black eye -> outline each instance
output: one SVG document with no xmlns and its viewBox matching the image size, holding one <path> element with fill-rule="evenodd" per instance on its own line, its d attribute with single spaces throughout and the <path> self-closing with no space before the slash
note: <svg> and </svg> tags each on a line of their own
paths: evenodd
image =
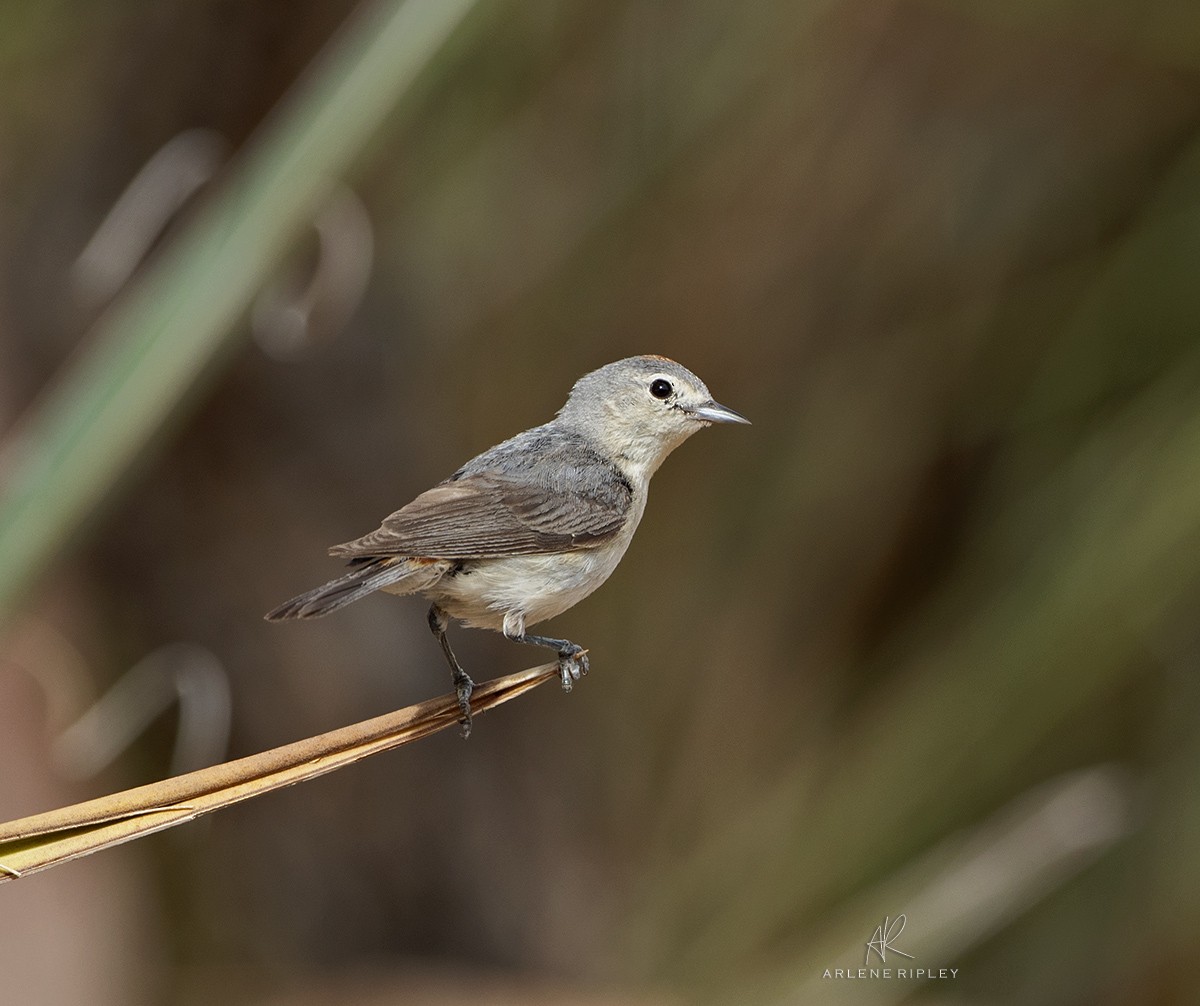
<svg viewBox="0 0 1200 1006">
<path fill-rule="evenodd" d="M 649 385 L 649 390 L 652 396 L 658 399 L 666 399 L 672 394 L 673 390 L 672 384 L 668 381 L 661 378 L 657 378 Z"/>
</svg>

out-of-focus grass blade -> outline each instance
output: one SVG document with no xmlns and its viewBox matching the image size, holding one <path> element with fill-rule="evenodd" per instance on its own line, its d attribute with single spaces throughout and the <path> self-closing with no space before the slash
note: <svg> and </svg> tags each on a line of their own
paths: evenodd
<svg viewBox="0 0 1200 1006">
<path fill-rule="evenodd" d="M 827 916 L 816 933 L 781 948 L 771 967 L 709 999 L 775 1006 L 798 1003 L 852 1003 L 856 1006 L 888 1006 L 909 999 L 919 979 L 837 981 L 836 972 L 850 973 L 861 967 L 880 968 L 898 963 L 867 951 L 867 942 L 884 913 L 901 913 L 914 923 L 903 935 L 902 951 L 913 956 L 899 961 L 898 967 L 920 967 L 933 974 L 961 967 L 964 956 L 1015 918 L 1083 873 L 1134 828 L 1137 780 L 1114 765 L 1097 765 L 1065 774 L 1030 789 L 980 823 L 953 834 Z"/>
<path fill-rule="evenodd" d="M 1136 668 L 1156 625 L 1194 589 L 1194 558 L 1200 538 L 1200 419 L 1190 382 L 1182 372 L 1144 395 L 1087 444 L 1075 460 L 998 524 L 980 553 L 1021 555 L 1021 537 L 1038 517 L 1071 500 L 1043 544 L 1026 557 L 1020 570 L 1002 578 L 987 602 L 958 623 L 930 606 L 927 643 L 863 709 L 828 752 L 820 789 L 811 784 L 813 765 L 795 764 L 778 776 L 756 801 L 679 865 L 665 887 L 667 912 L 650 916 L 643 926 L 677 926 L 690 942 L 666 963 L 678 976 L 705 975 L 744 960 L 784 932 L 797 932 L 809 905 L 827 905 L 853 891 L 860 878 L 876 876 L 897 836 L 925 838 L 947 825 L 980 787 L 997 785 L 1074 711 L 1101 699 Z M 986 562 L 973 557 L 951 589 L 977 589 L 969 580 Z M 699 898 L 721 907 L 695 922 Z M 734 862 L 754 869 L 730 870 Z"/>
<path fill-rule="evenodd" d="M 228 338 L 240 313 L 293 239 L 319 209 L 330 188 L 475 4 L 475 0 L 385 0 L 362 8 L 261 129 L 213 199 L 99 323 L 76 362 L 33 411 L 0 455 L 0 626 L 7 620 L 23 592 L 143 449 Z"/>
<path fill-rule="evenodd" d="M 336 770 L 364 758 L 456 726 L 460 712 L 456 696 L 451 694 L 410 706 L 385 715 L 238 760 L 50 812 L 0 824 L 0 884 L 185 822 L 229 805 Z M 472 694 L 472 711 L 477 714 L 500 705 L 559 675 L 554 662 L 481 683 Z"/>
</svg>

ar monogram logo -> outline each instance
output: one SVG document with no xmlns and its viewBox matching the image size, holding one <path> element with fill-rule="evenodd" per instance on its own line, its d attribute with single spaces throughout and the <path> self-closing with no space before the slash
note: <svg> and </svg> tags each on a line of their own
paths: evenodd
<svg viewBox="0 0 1200 1006">
<path fill-rule="evenodd" d="M 871 940 L 866 943 L 866 955 L 864 965 L 869 965 L 872 953 L 878 954 L 880 962 L 886 963 L 886 959 L 889 952 L 909 959 L 914 959 L 912 955 L 898 949 L 893 944 L 903 931 L 906 923 L 906 916 L 902 913 L 893 920 L 886 916 L 883 922 L 875 931 Z"/>
</svg>

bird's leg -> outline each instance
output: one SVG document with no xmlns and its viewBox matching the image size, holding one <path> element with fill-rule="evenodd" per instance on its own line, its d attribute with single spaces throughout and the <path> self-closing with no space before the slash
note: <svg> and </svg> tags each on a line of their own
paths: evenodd
<svg viewBox="0 0 1200 1006">
<path fill-rule="evenodd" d="M 554 649 L 557 653 L 562 687 L 565 692 L 570 692 L 574 682 L 588 673 L 589 663 L 586 649 L 568 640 L 534 635 L 525 632 L 523 616 L 515 616 L 510 613 L 505 616 L 503 630 L 505 636 L 512 641 Z"/>
<path fill-rule="evenodd" d="M 449 617 L 437 604 L 432 604 L 428 614 L 428 619 L 431 630 L 437 639 L 450 666 L 461 712 L 460 723 L 464 740 L 470 735 L 472 721 L 470 699 L 474 686 L 474 682 L 461 666 L 451 648 L 447 636 Z"/>
</svg>

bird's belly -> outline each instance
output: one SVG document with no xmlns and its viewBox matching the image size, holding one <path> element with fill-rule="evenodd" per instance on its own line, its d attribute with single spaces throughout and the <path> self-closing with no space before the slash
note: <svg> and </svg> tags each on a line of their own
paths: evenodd
<svg viewBox="0 0 1200 1006">
<path fill-rule="evenodd" d="M 452 616 L 468 626 L 501 630 L 505 613 L 521 612 L 528 626 L 559 615 L 590 594 L 608 578 L 623 554 L 625 543 L 613 543 L 601 548 L 551 555 L 516 556 L 478 560 L 466 563 L 460 572 L 442 578 L 428 596 Z"/>
</svg>

